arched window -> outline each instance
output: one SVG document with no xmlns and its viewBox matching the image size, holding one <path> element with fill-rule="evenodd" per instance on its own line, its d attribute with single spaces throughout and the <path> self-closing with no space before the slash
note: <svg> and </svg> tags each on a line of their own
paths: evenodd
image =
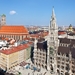
<svg viewBox="0 0 75 75">
<path fill-rule="evenodd" d="M 60 55 L 60 53 L 57 54 Z"/>
<path fill-rule="evenodd" d="M 69 57 L 68 53 L 67 55 L 66 53 L 66 57 Z"/>
</svg>

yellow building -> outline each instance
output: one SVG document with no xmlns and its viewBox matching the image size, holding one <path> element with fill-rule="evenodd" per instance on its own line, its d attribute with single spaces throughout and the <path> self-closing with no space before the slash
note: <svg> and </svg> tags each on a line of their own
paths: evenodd
<svg viewBox="0 0 75 75">
<path fill-rule="evenodd" d="M 69 32 L 73 32 L 74 31 L 72 26 L 71 23 L 68 29 Z"/>
<path fill-rule="evenodd" d="M 30 56 L 31 45 L 30 47 L 31 43 L 29 43 L 27 44 L 18 46 L 11 49 L 5 50 L 1 50 L 0 53 L 0 67 L 5 70 L 9 70 L 18 65 L 21 65 L 19 64 L 26 61 L 24 60 L 27 60 Z M 30 45 L 29 46 L 29 44 L 30 44 Z"/>
</svg>

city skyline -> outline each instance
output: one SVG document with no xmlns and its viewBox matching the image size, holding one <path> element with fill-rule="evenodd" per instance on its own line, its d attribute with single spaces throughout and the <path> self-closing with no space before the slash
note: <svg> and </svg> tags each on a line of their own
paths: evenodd
<svg viewBox="0 0 75 75">
<path fill-rule="evenodd" d="M 19 0 L 13 0 L 9 1 L 5 0 L 0 0 L 0 6 L 1 12 L 0 10 L 0 15 L 3 14 L 7 15 L 6 16 L 6 21 L 7 25 L 34 25 L 39 26 L 43 25 L 44 26 L 48 26 L 49 24 L 52 12 L 52 8 L 54 5 L 54 8 L 56 16 L 57 20 L 56 18 L 58 26 L 63 26 L 61 25 L 68 26 L 71 24 L 74 26 L 75 25 L 74 21 L 75 17 L 75 15 L 73 15 L 75 12 L 75 10 L 72 8 L 75 6 L 74 3 L 75 1 L 67 0 L 61 0 L 63 1 L 58 0 L 54 1 L 56 0 L 42 0 L 44 1 L 40 0 L 31 0 L 33 1 L 29 0 L 24 0 L 26 1 L 22 0 L 23 1 Z"/>
</svg>

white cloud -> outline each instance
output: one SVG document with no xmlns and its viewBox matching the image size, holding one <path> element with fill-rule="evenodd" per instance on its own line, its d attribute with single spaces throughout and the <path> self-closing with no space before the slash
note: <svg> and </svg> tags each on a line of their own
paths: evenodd
<svg viewBox="0 0 75 75">
<path fill-rule="evenodd" d="M 12 15 L 17 14 L 15 13 L 17 12 L 13 10 L 9 12 L 11 16 Z"/>
</svg>

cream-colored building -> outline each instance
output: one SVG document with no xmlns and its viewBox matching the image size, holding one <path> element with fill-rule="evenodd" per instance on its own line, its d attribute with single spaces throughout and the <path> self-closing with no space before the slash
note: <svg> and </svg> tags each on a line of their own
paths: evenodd
<svg viewBox="0 0 75 75">
<path fill-rule="evenodd" d="M 27 44 L 18 46 L 11 49 L 5 50 L 1 50 L 0 53 L 0 67 L 3 69 L 8 71 L 9 70 L 18 65 L 20 65 L 20 63 L 25 62 L 29 57 L 30 59 L 30 55 L 31 45 L 30 43 Z M 29 44 L 30 44 L 30 45 L 29 46 Z"/>
</svg>

